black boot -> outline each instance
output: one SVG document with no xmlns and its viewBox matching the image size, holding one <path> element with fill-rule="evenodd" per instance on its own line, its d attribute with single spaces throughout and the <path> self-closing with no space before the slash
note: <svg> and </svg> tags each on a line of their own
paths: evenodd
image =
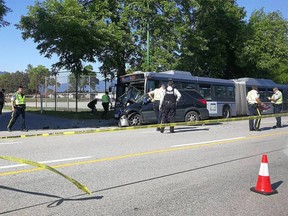
<svg viewBox="0 0 288 216">
<path fill-rule="evenodd" d="M 166 128 L 162 127 L 160 129 L 161 134 L 162 133 L 164 133 L 164 129 Z"/>
<path fill-rule="evenodd" d="M 175 133 L 174 128 L 174 126 L 171 126 L 170 129 L 170 133 Z"/>
</svg>

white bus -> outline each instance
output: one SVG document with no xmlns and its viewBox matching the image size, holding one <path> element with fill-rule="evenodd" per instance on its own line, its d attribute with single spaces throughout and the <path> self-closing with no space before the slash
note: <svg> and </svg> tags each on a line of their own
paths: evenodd
<svg viewBox="0 0 288 216">
<path fill-rule="evenodd" d="M 264 114 L 273 113 L 271 102 L 268 101 L 267 97 L 273 94 L 272 88 L 277 87 L 283 94 L 283 107 L 286 112 L 287 110 L 288 86 L 276 84 L 271 80 L 265 79 L 243 78 L 232 80 L 221 79 L 204 77 L 192 76 L 190 72 L 170 70 L 171 71 L 157 72 L 143 72 L 139 71 L 129 74 L 120 77 L 120 82 L 116 85 L 121 96 L 116 98 L 115 111 L 115 118 L 119 118 L 121 114 L 119 110 L 131 102 L 135 101 L 144 94 L 160 86 L 160 84 L 167 84 L 168 80 L 172 80 L 176 88 L 185 90 L 194 89 L 198 91 L 207 102 L 207 107 L 210 117 L 228 117 L 246 115 L 248 110 L 246 99 L 246 94 L 254 84 L 258 87 L 261 98 L 265 105 Z"/>
</svg>

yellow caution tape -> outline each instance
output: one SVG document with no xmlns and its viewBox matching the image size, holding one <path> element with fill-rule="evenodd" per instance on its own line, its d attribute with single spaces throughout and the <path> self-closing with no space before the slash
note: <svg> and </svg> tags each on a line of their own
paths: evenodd
<svg viewBox="0 0 288 216">
<path fill-rule="evenodd" d="M 0 159 L 8 160 L 14 162 L 24 164 L 26 164 L 42 168 L 43 169 L 49 170 L 59 175 L 60 175 L 66 179 L 71 182 L 79 189 L 90 195 L 91 195 L 91 193 L 89 189 L 84 185 L 72 178 L 64 174 L 53 168 L 49 166 L 44 164 L 40 164 L 36 162 L 20 158 L 13 157 L 9 156 L 0 156 Z"/>
<path fill-rule="evenodd" d="M 137 126 L 120 127 L 108 128 L 110 127 L 97 129 L 92 129 L 73 131 L 60 132 L 42 133 L 30 134 L 20 135 L 4 136 L 0 136 L 0 139 L 21 138 L 36 137 L 43 136 L 41 137 L 50 136 L 69 135 L 84 134 L 102 132 L 109 132 L 127 130 L 131 130 L 149 128 L 164 127 L 184 125 L 188 126 L 199 125 L 218 123 L 230 122 L 237 121 L 250 120 L 262 118 L 267 118 L 284 116 L 288 116 L 288 113 L 282 113 L 278 114 L 267 114 L 259 116 L 246 116 L 242 117 L 226 118 L 212 119 L 195 121 L 191 122 L 178 122 L 176 123 L 158 124 L 143 125 Z"/>
</svg>

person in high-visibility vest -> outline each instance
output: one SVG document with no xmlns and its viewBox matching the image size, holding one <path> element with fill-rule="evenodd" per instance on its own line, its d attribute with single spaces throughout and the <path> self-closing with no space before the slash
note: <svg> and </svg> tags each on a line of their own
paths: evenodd
<svg viewBox="0 0 288 216">
<path fill-rule="evenodd" d="M 104 95 L 102 97 L 102 105 L 104 110 L 102 114 L 102 118 L 105 119 L 109 118 L 108 117 L 109 105 L 111 102 L 110 103 L 110 98 L 107 91 L 106 91 Z"/>
<path fill-rule="evenodd" d="M 282 107 L 283 102 L 283 98 L 282 93 L 277 87 L 273 88 L 274 95 L 273 93 L 272 97 L 268 97 L 268 98 L 272 103 L 273 104 L 273 108 L 274 114 L 276 114 L 281 113 L 283 106 Z M 275 117 L 276 119 L 276 125 L 272 127 L 274 128 L 280 128 L 282 127 L 281 122 L 281 116 L 277 117 Z"/>
<path fill-rule="evenodd" d="M 19 86 L 17 91 L 11 98 L 11 107 L 12 111 L 11 118 L 8 124 L 7 129 L 10 133 L 12 130 L 12 128 L 16 121 L 19 116 L 21 115 L 21 131 L 28 131 L 26 127 L 25 119 L 26 101 L 25 94 L 24 96 L 23 90 L 23 86 Z"/>
</svg>

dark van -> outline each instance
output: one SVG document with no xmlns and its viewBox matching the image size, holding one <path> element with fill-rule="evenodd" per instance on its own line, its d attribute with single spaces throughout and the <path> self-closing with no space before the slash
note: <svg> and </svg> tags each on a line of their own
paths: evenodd
<svg viewBox="0 0 288 216">
<path fill-rule="evenodd" d="M 182 96 L 179 102 L 177 103 L 177 107 L 175 121 L 178 122 L 189 122 L 207 119 L 209 118 L 209 113 L 206 107 L 206 101 L 197 91 L 193 90 L 179 90 Z M 119 126 L 136 126 L 148 123 L 157 123 L 156 115 L 153 109 L 153 104 L 149 100 L 149 96 L 146 94 L 139 98 L 131 104 L 127 106 L 121 110 L 121 117 L 119 121 Z M 120 120 L 124 118 L 128 120 L 128 125 L 123 125 Z"/>
</svg>

